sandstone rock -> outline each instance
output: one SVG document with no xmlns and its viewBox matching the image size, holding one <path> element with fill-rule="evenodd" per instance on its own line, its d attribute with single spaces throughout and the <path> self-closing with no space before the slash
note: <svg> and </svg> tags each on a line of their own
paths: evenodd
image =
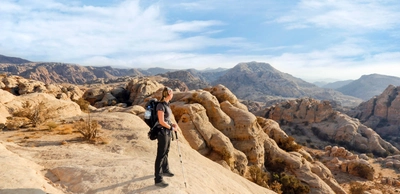
<svg viewBox="0 0 400 194">
<path fill-rule="evenodd" d="M 2 104 L 12 101 L 15 97 L 14 95 L 7 91 L 3 90 L 0 89 L 0 103 L 4 103 Z"/>
<path fill-rule="evenodd" d="M 214 161 L 220 160 L 220 164 L 227 166 L 241 174 L 246 163 L 241 162 L 248 158 L 248 165 L 253 165 L 262 166 L 265 160 L 271 160 L 274 158 L 281 158 L 285 161 L 287 168 L 292 170 L 300 180 L 310 185 L 311 190 L 318 190 L 324 193 L 334 193 L 333 188 L 328 183 L 334 185 L 338 188 L 341 188 L 332 178 L 324 180 L 317 175 L 311 172 L 311 164 L 304 158 L 308 156 L 296 152 L 288 153 L 280 149 L 274 140 L 270 139 L 264 131 L 272 131 L 268 125 L 276 123 L 257 118 L 246 110 L 234 105 L 235 101 L 226 91 L 228 95 L 215 93 L 217 96 L 212 95 L 210 91 L 221 91 L 223 87 L 217 86 L 214 88 L 208 88 L 206 91 L 202 90 L 174 93 L 174 98 L 170 105 L 181 129 L 185 137 L 191 146 L 202 154 L 207 156 Z M 217 148 L 211 145 L 218 145 L 226 148 Z M 156 97 L 160 93 L 156 92 L 152 97 Z M 259 124 L 259 120 L 264 124 Z M 213 136 L 207 135 L 208 134 L 213 134 Z"/>
<path fill-rule="evenodd" d="M 94 105 L 96 108 L 100 108 L 106 106 L 116 105 L 117 103 L 117 99 L 110 93 L 106 93 L 103 97 L 101 101 L 96 102 Z"/>
<path fill-rule="evenodd" d="M 18 95 L 18 79 L 22 79 L 22 77 L 18 76 L 5 76 L 7 77 L 3 77 L 2 82 L 4 86 L 2 89 L 7 91 L 15 95 Z"/>
<path fill-rule="evenodd" d="M 29 160 L 23 158 L 19 156 L 19 155 L 8 150 L 3 142 L 0 142 L 0 151 L 1 153 L 0 162 L 2 165 L 2 180 L 0 183 L 1 193 L 19 193 L 23 194 L 36 193 L 47 193 L 60 194 L 65 193 L 60 190 L 55 188 L 53 185 L 49 184 L 45 177 L 42 174 L 43 167 Z M 42 191 L 43 188 L 46 192 Z"/>
<path fill-rule="evenodd" d="M 285 139 L 288 138 L 288 135 L 280 128 L 278 123 L 273 120 L 269 119 L 266 119 L 261 117 L 257 117 L 257 121 L 260 125 L 265 133 L 276 142 L 280 142 Z"/>
<path fill-rule="evenodd" d="M 359 121 L 339 112 L 334 111 L 327 101 L 320 101 L 312 99 L 299 99 L 280 103 L 266 109 L 264 116 L 273 120 L 286 123 L 303 124 L 305 128 L 311 129 L 319 138 L 323 138 L 323 140 L 333 140 L 337 142 L 342 142 L 355 149 L 367 152 L 371 152 L 383 155 L 387 152 L 394 153 L 399 153 L 399 150 L 389 143 L 381 138 L 376 132 L 362 124 Z"/>
<path fill-rule="evenodd" d="M 385 167 L 392 168 L 393 166 L 393 162 L 386 162 L 385 165 Z"/>
<path fill-rule="evenodd" d="M 397 134 L 399 132 L 400 120 L 400 97 L 399 93 L 400 89 L 400 86 L 397 87 L 390 84 L 381 94 L 367 101 L 362 103 L 357 107 L 353 110 L 347 112 L 347 114 L 353 117 L 360 119 L 360 121 L 369 127 L 375 129 L 380 135 L 385 136 L 389 136 Z M 395 139 L 392 143 L 396 141 Z"/>
<path fill-rule="evenodd" d="M 127 91 L 129 95 L 129 102 L 133 104 L 134 105 L 142 104 L 144 101 L 144 99 L 150 96 L 159 90 L 164 87 L 164 86 L 156 81 L 155 81 L 148 79 L 132 79 L 128 84 L 126 88 Z M 160 100 L 160 98 L 157 99 Z"/>
<path fill-rule="evenodd" d="M 47 88 L 46 88 L 44 83 L 42 82 L 32 80 L 20 79 L 19 78 L 18 89 L 18 94 L 21 95 L 36 92 L 43 92 L 47 91 Z"/>
<path fill-rule="evenodd" d="M 86 90 L 83 95 L 83 98 L 87 101 L 92 105 L 93 105 L 97 102 L 102 100 L 107 91 L 105 88 L 92 88 L 87 90 Z"/>
<path fill-rule="evenodd" d="M 73 116 L 81 114 L 81 111 L 79 105 L 71 101 L 60 100 L 55 98 L 55 97 L 48 94 L 42 93 L 29 93 L 31 94 L 22 95 L 14 98 L 14 100 L 7 103 L 5 105 L 9 110 L 13 110 L 13 112 L 14 112 L 22 107 L 22 104 L 28 101 L 33 105 L 37 105 L 41 102 L 44 102 L 44 105 L 43 110 L 50 111 L 49 114 L 52 118 L 60 118 Z"/>
<path fill-rule="evenodd" d="M 369 159 L 367 155 L 365 154 L 361 154 L 359 155 L 360 159 L 367 160 Z"/>
</svg>

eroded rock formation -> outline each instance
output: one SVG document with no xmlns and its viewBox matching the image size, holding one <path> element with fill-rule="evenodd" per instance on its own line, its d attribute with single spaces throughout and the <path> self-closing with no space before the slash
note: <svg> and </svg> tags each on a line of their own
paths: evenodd
<svg viewBox="0 0 400 194">
<path fill-rule="evenodd" d="M 384 91 L 383 93 L 367 101 L 362 103 L 358 107 L 346 113 L 349 115 L 360 120 L 363 124 L 375 130 L 379 134 L 393 144 L 398 148 L 400 148 L 399 140 L 398 135 L 400 132 L 400 86 L 389 85 Z"/>
<path fill-rule="evenodd" d="M 315 135 L 326 141 L 330 140 L 339 143 L 347 145 L 348 147 L 359 151 L 375 153 L 379 155 L 386 155 L 389 153 L 399 153 L 398 149 L 380 137 L 376 132 L 364 125 L 358 120 L 341 113 L 333 110 L 329 101 L 321 101 L 309 98 L 304 98 L 302 99 L 292 100 L 281 103 L 268 108 L 260 115 L 274 120 L 284 125 L 289 124 L 297 124 L 301 125 L 308 130 L 312 130 Z"/>
<path fill-rule="evenodd" d="M 330 171 L 321 163 L 309 162 L 313 160 L 305 151 L 293 152 L 287 152 L 278 147 L 275 141 L 268 136 L 266 132 L 271 130 L 267 129 L 269 124 L 273 124 L 273 121 L 268 122 L 263 122 L 263 127 L 259 124 L 259 120 L 256 116 L 249 112 L 245 106 L 230 92 L 230 90 L 222 85 L 218 85 L 205 90 L 201 90 L 182 92 L 175 92 L 174 97 L 170 105 L 174 113 L 174 117 L 182 130 L 182 132 L 191 147 L 203 155 L 240 174 L 246 177 L 246 172 L 249 166 L 255 165 L 261 167 L 266 164 L 265 160 L 273 160 L 277 158 L 284 160 L 286 172 L 295 176 L 300 180 L 310 186 L 312 193 L 345 193 L 333 177 Z M 150 97 L 160 98 L 160 89 Z M 280 134 L 284 138 L 284 134 Z"/>
</svg>

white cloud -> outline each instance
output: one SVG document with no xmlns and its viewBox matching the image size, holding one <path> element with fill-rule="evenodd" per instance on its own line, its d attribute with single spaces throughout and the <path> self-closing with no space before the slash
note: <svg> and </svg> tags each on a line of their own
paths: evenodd
<svg viewBox="0 0 400 194">
<path fill-rule="evenodd" d="M 158 52 L 183 52 L 196 50 L 211 46 L 238 46 L 247 45 L 239 38 L 227 38 L 215 39 L 204 35 L 216 33 L 218 31 L 211 27 L 223 25 L 218 20 L 202 21 L 180 21 L 176 23 L 169 24 L 165 22 L 158 4 L 154 4 L 146 8 L 139 7 L 139 1 L 125 1 L 115 6 L 106 7 L 82 6 L 63 4 L 48 0 L 44 2 L 23 5 L 10 2 L 0 4 L 0 6 L 14 7 L 14 13 L 0 13 L 1 18 L 12 18 L 14 20 L 0 19 L 0 24 L 3 32 L 0 38 L 0 46 L 7 45 L 7 50 L 0 50 L 6 53 L 22 53 L 18 57 L 31 56 L 43 56 L 44 54 L 49 57 L 40 60 L 67 61 L 93 56 L 102 56 L 108 58 L 114 55 L 128 54 L 134 58 L 136 53 L 142 55 L 147 52 L 151 53 Z M 190 36 L 182 34 L 187 32 L 198 33 Z"/>
<path fill-rule="evenodd" d="M 280 17 L 276 21 L 280 23 L 286 23 L 288 28 L 298 28 L 313 27 L 313 26 L 325 28 L 339 28 L 353 31 L 368 30 L 383 30 L 395 28 L 400 24 L 400 14 L 398 11 L 400 7 L 397 1 L 375 1 L 355 0 L 351 1 L 343 0 L 302 0 L 295 9 L 291 11 L 288 15 Z"/>
</svg>

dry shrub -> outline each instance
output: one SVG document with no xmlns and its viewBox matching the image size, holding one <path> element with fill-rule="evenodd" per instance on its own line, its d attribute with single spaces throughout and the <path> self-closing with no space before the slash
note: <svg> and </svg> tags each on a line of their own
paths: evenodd
<svg viewBox="0 0 400 194">
<path fill-rule="evenodd" d="M 350 194 L 364 194 L 364 193 L 366 190 L 365 186 L 362 184 L 358 182 L 351 182 L 350 185 Z"/>
<path fill-rule="evenodd" d="M 90 103 L 84 99 L 83 98 L 79 98 L 76 102 L 80 107 L 80 109 L 84 112 L 88 113 L 88 117 L 86 120 L 82 119 L 74 124 L 74 129 L 75 127 L 78 131 L 78 132 L 82 134 L 85 140 L 93 141 L 100 140 L 103 142 L 100 138 L 99 140 L 99 128 L 101 127 L 98 122 L 99 121 L 93 120 L 91 118 L 91 114 L 89 108 Z M 108 142 L 106 141 L 105 141 L 104 142 Z"/>
<path fill-rule="evenodd" d="M 24 117 L 28 118 L 31 122 L 34 127 L 38 126 L 39 125 L 48 119 L 51 118 L 51 114 L 52 110 L 50 109 L 46 109 L 45 102 L 42 101 L 35 105 L 28 101 L 22 103 L 22 108 L 15 112 L 14 112 L 13 116 Z"/>
<path fill-rule="evenodd" d="M 47 122 L 46 125 L 48 128 L 49 126 L 49 130 L 54 130 L 58 125 L 56 122 L 52 121 L 49 122 Z"/>
<path fill-rule="evenodd" d="M 276 172 L 279 173 L 284 171 L 286 166 L 286 163 L 283 158 L 275 158 L 271 160 L 266 160 L 265 163 L 265 167 L 266 167 L 268 171 L 272 172 Z"/>
<path fill-rule="evenodd" d="M 283 173 L 279 173 L 281 174 L 274 173 L 273 175 L 273 179 L 274 183 L 275 181 L 281 184 L 281 189 L 282 193 L 289 194 L 305 194 L 310 192 L 310 188 L 309 186 L 302 183 L 301 182 L 298 178 L 292 175 L 290 175 Z"/>
<path fill-rule="evenodd" d="M 268 188 L 269 188 L 268 184 L 269 178 L 268 174 L 261 169 L 260 167 L 254 165 L 249 167 L 249 172 L 250 180 L 255 183 L 263 187 Z"/>
<path fill-rule="evenodd" d="M 354 168 L 354 169 L 361 178 L 364 178 L 369 180 L 373 180 L 373 177 L 375 172 L 374 168 L 373 168 L 368 165 L 360 163 L 358 163 Z"/>
<path fill-rule="evenodd" d="M 70 124 L 62 124 L 64 125 L 60 125 L 55 128 L 56 131 L 58 131 L 58 134 L 64 135 L 71 134 L 74 132 L 74 126 Z"/>
<path fill-rule="evenodd" d="M 278 194 L 283 194 L 282 188 L 282 184 L 276 181 L 272 182 L 270 186 L 271 190 L 272 190 Z"/>
<path fill-rule="evenodd" d="M 78 132 L 82 134 L 85 140 L 93 140 L 98 137 L 99 130 L 100 126 L 96 120 L 91 120 L 91 117 L 89 112 L 88 116 L 89 115 L 87 120 L 82 119 L 74 124 L 74 129 L 75 127 L 78 131 Z"/>
<path fill-rule="evenodd" d="M 17 130 L 22 127 L 27 127 L 25 126 L 29 125 L 30 121 L 28 118 L 24 117 L 16 117 L 18 116 L 7 119 L 5 126 L 6 129 L 9 130 Z"/>
<path fill-rule="evenodd" d="M 80 107 L 80 109 L 84 112 L 89 112 L 89 107 L 90 103 L 84 99 L 82 98 L 80 98 L 76 101 L 73 102 L 77 103 Z"/>
<path fill-rule="evenodd" d="M 103 137 L 99 137 L 95 139 L 95 143 L 98 144 L 108 144 L 112 141 L 110 139 Z"/>
<path fill-rule="evenodd" d="M 295 151 L 297 151 L 302 148 L 302 146 L 296 143 L 294 138 L 292 136 L 288 136 L 290 137 L 283 139 L 278 142 L 277 143 L 278 146 L 282 149 L 288 152 Z"/>
</svg>

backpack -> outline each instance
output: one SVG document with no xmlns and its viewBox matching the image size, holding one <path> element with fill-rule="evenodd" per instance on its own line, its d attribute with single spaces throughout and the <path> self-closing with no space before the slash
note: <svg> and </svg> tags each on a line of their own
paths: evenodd
<svg viewBox="0 0 400 194">
<path fill-rule="evenodd" d="M 148 101 L 146 105 L 146 109 L 145 113 L 144 120 L 146 123 L 150 128 L 149 133 L 148 131 L 148 136 L 150 140 L 154 140 L 157 139 L 159 129 L 156 124 L 158 124 L 158 119 L 157 112 L 156 108 L 158 103 L 157 99 L 153 98 Z"/>
</svg>

